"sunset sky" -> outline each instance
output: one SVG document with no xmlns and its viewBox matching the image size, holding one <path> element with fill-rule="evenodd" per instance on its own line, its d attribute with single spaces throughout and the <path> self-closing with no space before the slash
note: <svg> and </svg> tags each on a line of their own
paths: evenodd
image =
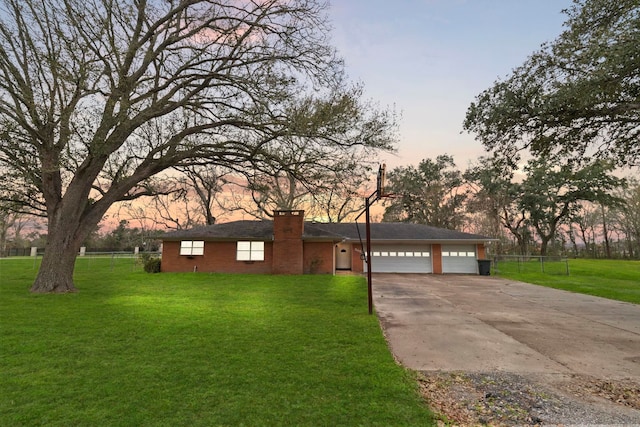
<svg viewBox="0 0 640 427">
<path fill-rule="evenodd" d="M 329 15 L 334 27 L 334 42 L 344 59 L 351 79 L 364 83 L 366 96 L 383 106 L 393 107 L 400 115 L 400 139 L 397 156 L 385 153 L 381 158 L 391 167 L 418 163 L 421 159 L 432 158 L 445 153 L 453 155 L 459 169 L 465 170 L 469 162 L 483 154 L 483 148 L 470 134 L 462 133 L 462 124 L 468 106 L 481 91 L 490 87 L 496 79 L 507 75 L 545 42 L 554 40 L 562 30 L 566 15 L 560 12 L 572 4 L 571 0 L 332 0 Z"/>
</svg>

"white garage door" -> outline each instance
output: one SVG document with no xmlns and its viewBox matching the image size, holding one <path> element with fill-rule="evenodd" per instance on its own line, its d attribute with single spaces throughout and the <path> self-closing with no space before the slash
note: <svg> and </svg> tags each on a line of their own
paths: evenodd
<svg viewBox="0 0 640 427">
<path fill-rule="evenodd" d="M 405 273 L 432 273 L 431 245 L 372 245 L 372 272 Z"/>
<path fill-rule="evenodd" d="M 477 274 L 477 268 L 476 245 L 442 245 L 442 267 L 443 273 L 466 273 Z"/>
</svg>

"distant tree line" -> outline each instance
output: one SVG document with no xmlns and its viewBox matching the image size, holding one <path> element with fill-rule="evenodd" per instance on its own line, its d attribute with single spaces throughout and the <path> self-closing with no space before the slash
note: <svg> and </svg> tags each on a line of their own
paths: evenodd
<svg viewBox="0 0 640 427">
<path fill-rule="evenodd" d="M 522 169 L 513 169 L 498 158 L 481 158 L 464 172 L 457 169 L 451 155 L 441 155 L 434 159 L 423 159 L 418 166 L 399 167 L 390 171 L 387 189 L 391 197 L 383 201 L 385 206 L 384 221 L 414 222 L 475 233 L 499 239 L 491 248 L 495 254 L 518 254 L 565 255 L 616 258 L 640 258 L 640 186 L 637 180 L 617 177 L 613 162 L 599 159 L 590 163 L 564 162 L 560 159 L 532 158 Z"/>
</svg>

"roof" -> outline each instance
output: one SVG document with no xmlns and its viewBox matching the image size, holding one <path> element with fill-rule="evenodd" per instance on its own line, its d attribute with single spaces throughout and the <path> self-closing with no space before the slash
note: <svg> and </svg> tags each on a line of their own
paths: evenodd
<svg viewBox="0 0 640 427">
<path fill-rule="evenodd" d="M 166 233 L 161 239 L 166 240 L 199 239 L 206 240 L 231 240 L 246 239 L 250 240 L 254 239 L 269 240 L 273 240 L 273 221 L 265 221 L 240 220 L 236 221 L 192 228 L 187 230 L 182 230 Z"/>
<path fill-rule="evenodd" d="M 493 240 L 489 237 L 440 228 L 422 224 L 392 222 L 386 223 L 371 223 L 371 239 L 378 241 L 392 241 L 396 240 L 401 241 L 411 240 L 418 241 L 441 241 L 448 240 L 452 241 L 465 240 L 483 241 Z M 359 240 L 358 230 L 363 239 L 365 235 L 365 223 L 338 223 L 314 224 L 309 225 L 305 224 L 305 236 L 308 229 L 319 228 L 317 229 L 339 235 L 349 240 Z"/>
<path fill-rule="evenodd" d="M 166 233 L 161 239 L 166 240 L 182 240 L 186 239 L 217 240 L 260 240 L 269 241 L 273 240 L 273 222 L 269 220 L 256 221 L 246 220 L 240 220 Z M 483 242 L 494 239 L 480 235 L 439 228 L 421 224 L 403 223 L 371 223 L 371 241 L 407 241 L 426 242 L 445 241 L 456 242 L 460 241 L 471 242 Z M 312 241 L 356 241 L 366 236 L 365 223 L 327 223 L 305 222 L 303 240 Z"/>
</svg>

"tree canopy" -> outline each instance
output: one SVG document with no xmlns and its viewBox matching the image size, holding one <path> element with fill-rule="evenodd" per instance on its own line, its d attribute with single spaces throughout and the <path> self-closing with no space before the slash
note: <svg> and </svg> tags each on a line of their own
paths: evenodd
<svg viewBox="0 0 640 427">
<path fill-rule="evenodd" d="M 525 168 L 526 178 L 520 185 L 522 193 L 519 203 L 520 209 L 527 213 L 527 223 L 533 228 L 541 243 L 540 254 L 546 255 L 548 244 L 556 235 L 559 225 L 568 220 L 574 215 L 582 202 L 596 202 L 604 206 L 615 206 L 621 203 L 620 199 L 612 194 L 624 185 L 626 180 L 615 177 L 612 173 L 615 168 L 610 162 L 597 161 L 582 167 L 576 167 L 574 163 L 561 164 L 557 159 L 553 160 L 534 159 L 529 162 Z"/>
<path fill-rule="evenodd" d="M 472 219 L 474 223 L 487 224 L 486 230 L 476 230 L 496 238 L 501 238 L 506 229 L 516 240 L 517 245 L 522 253 L 526 252 L 531 235 L 528 228 L 526 212 L 519 206 L 518 202 L 522 197 L 522 185 L 514 180 L 514 171 L 505 165 L 498 157 L 481 157 L 475 164 L 470 166 L 464 174 L 465 183 L 470 186 L 470 197 L 467 203 L 467 209 L 470 213 L 475 215 Z M 498 252 L 502 250 L 502 239 L 496 245 Z"/>
<path fill-rule="evenodd" d="M 417 167 L 411 166 L 393 168 L 387 175 L 387 192 L 391 193 L 393 197 L 385 203 L 385 210 L 382 221 L 397 221 L 427 224 L 432 226 L 453 229 L 460 229 L 465 221 L 464 204 L 467 198 L 467 192 L 462 187 L 463 181 L 461 172 L 455 167 L 454 158 L 447 154 L 437 156 L 435 160 L 429 159 L 423 159 Z"/>
<path fill-rule="evenodd" d="M 615 193 L 626 186 L 626 180 L 617 177 L 612 173 L 615 168 L 611 161 L 597 160 L 585 165 L 580 162 L 564 162 L 558 157 L 552 159 L 540 158 L 531 159 L 523 169 L 524 177 L 516 180 L 514 171 L 497 159 L 483 159 L 482 163 L 471 168 L 465 173 L 465 177 L 472 186 L 472 201 L 469 206 L 475 212 L 483 211 L 494 221 L 509 231 L 516 240 L 522 254 L 526 254 L 529 241 L 535 235 L 540 242 L 540 254 L 546 255 L 549 243 L 555 239 L 561 226 L 573 220 L 584 202 L 596 203 L 602 206 L 620 206 L 623 200 Z"/>
<path fill-rule="evenodd" d="M 559 154 L 566 157 L 581 158 L 609 158 L 621 165 L 637 165 L 640 161 L 640 23 L 640 6 L 636 0 L 574 0 L 574 4 L 565 12 L 568 18 L 564 24 L 565 29 L 556 40 L 544 45 L 506 78 L 499 80 L 490 88 L 478 95 L 467 111 L 464 128 L 473 133 L 490 150 L 517 158 L 519 150 L 530 149 L 534 154 L 548 155 Z"/>
<path fill-rule="evenodd" d="M 0 22 L 0 166 L 4 179 L 2 192 L 48 217 L 48 239 L 42 264 L 32 290 L 39 292 L 63 292 L 74 290 L 72 279 L 74 261 L 80 245 L 111 205 L 154 193 L 152 176 L 173 167 L 206 164 L 242 172 L 266 170 L 279 160 L 282 145 L 294 137 L 304 139 L 325 153 L 357 146 L 388 149 L 394 144 L 388 133 L 389 115 L 362 106 L 357 89 L 349 89 L 344 77 L 343 66 L 330 42 L 323 2 L 312 0 L 223 1 L 209 0 L 136 0 L 127 1 L 89 0 L 2 0 Z"/>
</svg>

